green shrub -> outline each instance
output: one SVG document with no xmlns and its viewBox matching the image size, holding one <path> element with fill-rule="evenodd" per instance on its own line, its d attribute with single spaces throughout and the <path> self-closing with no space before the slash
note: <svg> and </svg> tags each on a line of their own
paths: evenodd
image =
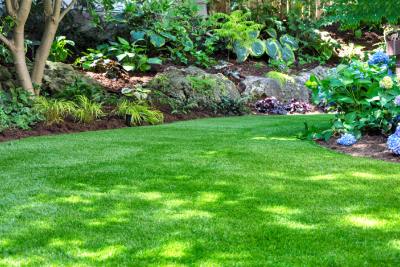
<svg viewBox="0 0 400 267">
<path fill-rule="evenodd" d="M 30 94 L 26 91 L 20 88 L 10 88 L 7 92 L 0 90 L 0 132 L 8 128 L 17 128 L 27 130 L 37 123 L 43 120 L 42 116 L 33 108 L 34 103 Z"/>
<path fill-rule="evenodd" d="M 71 47 L 75 46 L 75 44 L 72 40 L 68 40 L 65 36 L 59 36 L 57 37 L 56 37 L 51 47 L 49 58 L 49 60 L 56 62 L 64 62 L 73 54 L 70 48 Z"/>
<path fill-rule="evenodd" d="M 106 91 L 102 88 L 89 83 L 87 81 L 80 79 L 76 79 L 74 83 L 69 85 L 63 90 L 59 93 L 53 96 L 60 99 L 64 99 L 72 101 L 76 100 L 77 96 L 85 96 L 93 101 L 98 103 L 113 104 L 117 102 L 117 98 L 116 94 L 111 94 Z"/>
<path fill-rule="evenodd" d="M 400 98 L 396 98 L 400 95 L 400 89 L 398 81 L 395 77 L 390 76 L 391 71 L 385 62 L 378 63 L 370 60 L 370 62 L 354 61 L 348 65 L 340 65 L 332 72 L 330 76 L 322 80 L 314 76 L 307 82 L 307 86 L 312 90 L 314 103 L 328 105 L 329 109 L 337 112 L 334 120 L 332 121 L 331 128 L 323 132 L 317 137 L 328 138 L 335 133 L 351 133 L 358 137 L 363 133 L 370 132 L 380 132 L 386 134 L 393 130 L 398 122 L 398 116 L 400 113 Z"/>
</svg>

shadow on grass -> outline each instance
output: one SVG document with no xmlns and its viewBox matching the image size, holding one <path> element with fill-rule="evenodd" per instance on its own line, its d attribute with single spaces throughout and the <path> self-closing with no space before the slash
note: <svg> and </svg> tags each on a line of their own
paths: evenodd
<svg viewBox="0 0 400 267">
<path fill-rule="evenodd" d="M 398 167 L 393 164 L 348 157 L 320 149 L 312 144 L 294 139 L 292 132 L 276 134 L 274 129 L 266 135 L 258 118 L 246 128 L 216 131 L 211 134 L 197 133 L 187 130 L 185 137 L 175 135 L 178 128 L 169 127 L 173 137 L 166 139 L 164 130 L 155 141 L 148 140 L 140 133 L 112 144 L 112 153 L 108 153 L 107 134 L 90 134 L 83 140 L 67 138 L 67 143 L 59 143 L 45 149 L 36 141 L 17 144 L 15 149 L 7 149 L 14 155 L 5 155 L 7 165 L 1 165 L 3 171 L 0 175 L 0 265 L 138 265 L 207 265 L 211 266 L 252 265 L 292 266 L 297 265 L 400 265 L 400 213 Z M 30 163 L 24 167 L 21 160 L 28 158 Z"/>
</svg>

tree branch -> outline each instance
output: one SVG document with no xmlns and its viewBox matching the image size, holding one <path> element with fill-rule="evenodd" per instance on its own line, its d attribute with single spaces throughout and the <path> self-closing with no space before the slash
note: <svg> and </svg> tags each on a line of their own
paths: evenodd
<svg viewBox="0 0 400 267">
<path fill-rule="evenodd" d="M 7 37 L 2 34 L 0 34 L 0 41 L 4 43 L 10 50 L 14 51 L 15 49 L 13 42 L 8 39 L 7 38 Z"/>
<path fill-rule="evenodd" d="M 44 0 L 44 12 L 46 17 L 48 17 L 52 15 L 53 11 L 53 5 L 52 0 Z"/>
<path fill-rule="evenodd" d="M 70 4 L 63 10 L 60 16 L 60 20 L 59 18 L 60 22 L 65 16 L 73 7 L 76 2 L 76 0 L 72 0 Z"/>
<path fill-rule="evenodd" d="M 17 15 L 16 11 L 13 4 L 12 0 L 6 0 L 6 6 L 7 12 L 10 16 L 15 18 Z"/>
</svg>

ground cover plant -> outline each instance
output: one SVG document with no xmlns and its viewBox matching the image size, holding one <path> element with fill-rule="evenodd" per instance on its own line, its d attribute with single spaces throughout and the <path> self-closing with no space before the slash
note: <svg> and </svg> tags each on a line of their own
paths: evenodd
<svg viewBox="0 0 400 267">
<path fill-rule="evenodd" d="M 151 265 L 156 266 L 177 265 L 272 265 L 276 266 L 301 265 L 397 265 L 400 257 L 399 244 L 400 237 L 398 208 L 399 165 L 368 159 L 355 158 L 327 150 L 311 142 L 298 140 L 295 136 L 302 128 L 305 120 L 324 125 L 330 116 L 253 116 L 200 120 L 157 126 L 34 138 L 0 144 L 0 212 L 0 264 L 5 266 L 70 265 Z"/>
</svg>

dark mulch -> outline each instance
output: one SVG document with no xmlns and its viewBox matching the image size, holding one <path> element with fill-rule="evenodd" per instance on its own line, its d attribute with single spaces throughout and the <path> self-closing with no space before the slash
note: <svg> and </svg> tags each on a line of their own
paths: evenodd
<svg viewBox="0 0 400 267">
<path fill-rule="evenodd" d="M 99 130 L 112 129 L 126 127 L 124 121 L 118 118 L 113 117 L 95 121 L 89 124 L 78 123 L 70 121 L 66 121 L 61 124 L 48 125 L 44 123 L 40 123 L 36 125 L 30 130 L 12 129 L 8 129 L 1 133 L 0 134 L 0 142 L 11 140 L 20 139 L 33 136 L 51 135 L 60 134 L 79 132 Z"/>
<path fill-rule="evenodd" d="M 93 123 L 87 124 L 79 123 L 67 120 L 60 124 L 47 125 L 44 123 L 40 123 L 36 125 L 30 130 L 12 129 L 8 129 L 0 133 L 0 142 L 20 139 L 30 137 L 37 136 L 52 135 L 72 133 L 91 131 L 104 130 L 111 129 L 115 129 L 127 127 L 124 120 L 120 118 L 116 117 L 107 117 L 100 120 L 94 121 Z M 164 113 L 164 122 L 169 123 L 177 121 L 181 121 L 202 118 L 219 117 L 220 115 L 209 112 L 203 111 L 198 111 L 188 114 L 174 114 Z"/>
<path fill-rule="evenodd" d="M 359 157 L 368 157 L 387 161 L 394 162 L 400 162 L 400 158 L 392 154 L 387 148 L 386 144 L 387 138 L 383 136 L 379 135 L 366 135 L 354 145 L 350 147 L 341 146 L 337 144 L 335 138 L 331 138 L 328 142 L 322 141 L 317 141 L 320 145 L 337 151 Z"/>
</svg>

